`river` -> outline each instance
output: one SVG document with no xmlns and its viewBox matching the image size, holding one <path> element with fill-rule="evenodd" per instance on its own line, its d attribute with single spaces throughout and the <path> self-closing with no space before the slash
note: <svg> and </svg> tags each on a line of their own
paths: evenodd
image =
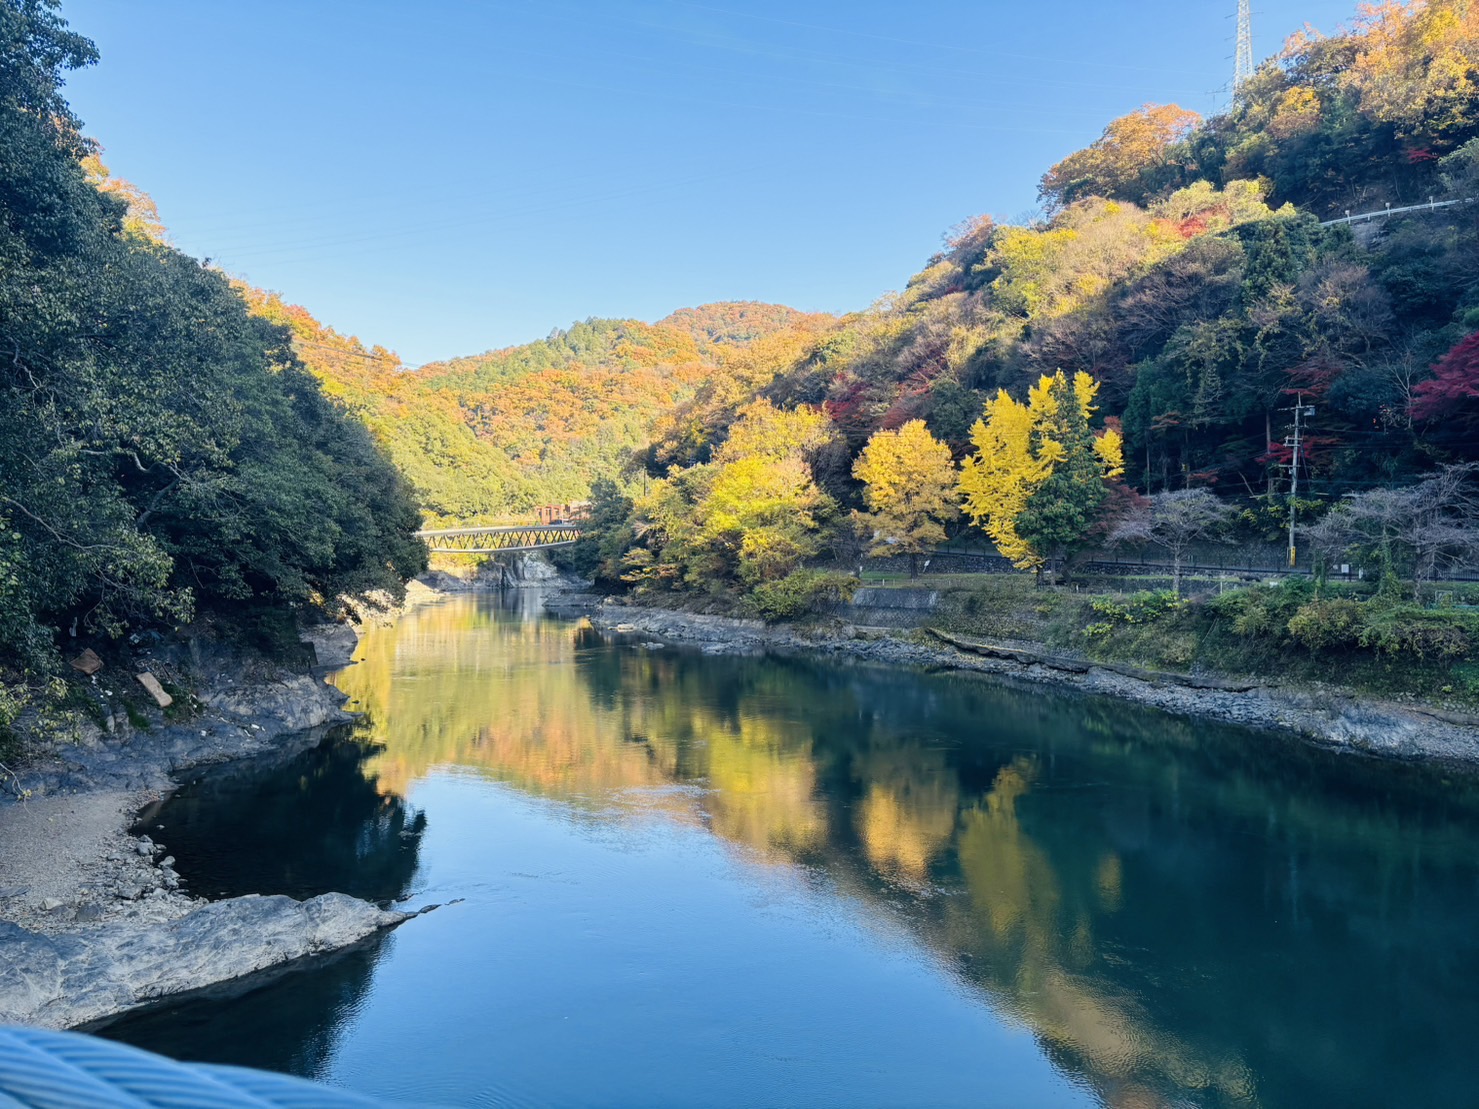
<svg viewBox="0 0 1479 1109">
<path fill-rule="evenodd" d="M 234 769 L 195 781 L 148 818 L 193 891 L 204 894 L 344 892 L 444 906 L 359 950 L 239 991 L 175 1002 L 112 1024 L 103 1034 L 184 1058 L 270 1067 L 413 1104 L 512 1106 L 1309 1106 L 1474 1105 L 1471 1057 L 1479 1023 L 1479 790 L 1472 781 L 1312 751 L 1281 737 L 1188 721 L 1132 706 L 985 680 L 793 659 L 720 657 L 603 637 L 585 625 L 542 617 L 534 604 L 478 595 L 425 607 L 364 638 L 355 664 L 335 677 L 366 722 L 292 762 Z"/>
</svg>

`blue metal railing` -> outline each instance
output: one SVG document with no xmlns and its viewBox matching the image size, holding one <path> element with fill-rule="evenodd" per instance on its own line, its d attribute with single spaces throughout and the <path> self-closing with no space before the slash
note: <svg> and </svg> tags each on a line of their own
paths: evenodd
<svg viewBox="0 0 1479 1109">
<path fill-rule="evenodd" d="M 289 1076 L 241 1068 L 176 1062 L 142 1050 L 81 1034 L 20 1027 L 0 1027 L 0 1107 L 7 1109 L 229 1109 L 384 1109 L 384 1103 Z"/>
</svg>

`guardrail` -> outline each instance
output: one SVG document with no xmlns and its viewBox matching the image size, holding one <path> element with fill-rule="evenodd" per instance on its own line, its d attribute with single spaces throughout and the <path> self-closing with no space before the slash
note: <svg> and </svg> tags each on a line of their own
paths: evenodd
<svg viewBox="0 0 1479 1109">
<path fill-rule="evenodd" d="M 1425 204 L 1392 207 L 1355 214 L 1347 213 L 1344 217 L 1323 221 L 1320 226 L 1329 226 L 1362 222 L 1407 213 L 1434 211 L 1454 206 L 1468 204 L 1479 198 L 1461 198 L 1452 200 L 1441 201 L 1431 200 Z"/>
<path fill-rule="evenodd" d="M 1182 576 L 1237 576 L 1265 578 L 1314 575 L 1314 567 L 1307 562 L 1294 567 L 1253 557 L 1239 558 L 1235 547 L 1224 557 L 1212 559 L 1200 558 L 1182 563 Z M 994 551 L 983 548 L 947 547 L 934 549 L 927 554 L 927 572 L 938 574 L 995 573 L 1005 574 L 1022 573 L 1011 562 Z M 1074 575 L 1125 577 L 1149 575 L 1171 577 L 1175 571 L 1170 561 L 1140 556 L 1116 556 L 1099 551 L 1076 561 L 1071 568 Z M 1469 570 L 1445 574 L 1442 581 L 1457 583 L 1479 583 L 1479 567 Z M 1332 579 L 1356 581 L 1362 577 L 1359 569 L 1353 566 L 1348 571 L 1329 574 Z M 894 559 L 869 559 L 872 564 L 898 562 L 903 570 L 908 560 L 901 557 Z M 1052 559 L 1045 568 L 1055 573 L 1062 570 L 1062 563 Z"/>
</svg>

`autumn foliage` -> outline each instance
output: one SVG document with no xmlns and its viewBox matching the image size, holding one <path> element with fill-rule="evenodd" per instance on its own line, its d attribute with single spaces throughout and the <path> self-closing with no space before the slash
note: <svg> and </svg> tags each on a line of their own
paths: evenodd
<svg viewBox="0 0 1479 1109">
<path fill-rule="evenodd" d="M 1040 194 L 1051 206 L 1062 207 L 1086 196 L 1120 198 L 1128 190 L 1131 196 L 1138 190 L 1142 177 L 1164 164 L 1177 144 L 1202 120 L 1198 114 L 1175 105 L 1148 104 L 1134 112 L 1114 120 L 1107 126 L 1102 136 L 1087 148 L 1069 156 L 1051 168 L 1041 181 Z"/>
<path fill-rule="evenodd" d="M 1421 421 L 1452 420 L 1472 430 L 1479 424 L 1479 333 L 1474 333 L 1462 340 L 1436 364 L 1434 377 L 1415 386 L 1412 408 L 1412 418 Z"/>
<path fill-rule="evenodd" d="M 912 573 L 917 572 L 918 558 L 946 538 L 945 526 L 958 515 L 957 472 L 948 447 L 933 437 L 922 420 L 912 420 L 895 430 L 877 431 L 854 462 L 852 475 L 864 483 L 863 498 L 867 511 L 854 511 L 855 525 L 868 541 L 867 554 L 875 556 L 909 556 Z"/>
<path fill-rule="evenodd" d="M 1050 557 L 1065 555 L 1082 545 L 1109 495 L 1105 482 L 1123 473 L 1120 435 L 1111 427 L 1094 436 L 1089 428 L 1099 384 L 1082 371 L 1071 381 L 1061 372 L 1040 378 L 1024 404 L 1003 391 L 987 403 L 985 416 L 971 430 L 976 452 L 965 461 L 959 482 L 967 512 L 988 534 L 1002 554 L 1022 569 L 1041 569 Z"/>
</svg>

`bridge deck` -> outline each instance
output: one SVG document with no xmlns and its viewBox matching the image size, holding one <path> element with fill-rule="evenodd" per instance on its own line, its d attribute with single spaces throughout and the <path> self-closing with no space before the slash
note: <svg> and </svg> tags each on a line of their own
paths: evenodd
<svg viewBox="0 0 1479 1109">
<path fill-rule="evenodd" d="M 429 529 L 416 532 L 417 536 L 427 541 L 431 553 L 482 554 L 540 550 L 573 544 L 581 535 L 581 526 L 573 524 L 550 524 Z"/>
</svg>

